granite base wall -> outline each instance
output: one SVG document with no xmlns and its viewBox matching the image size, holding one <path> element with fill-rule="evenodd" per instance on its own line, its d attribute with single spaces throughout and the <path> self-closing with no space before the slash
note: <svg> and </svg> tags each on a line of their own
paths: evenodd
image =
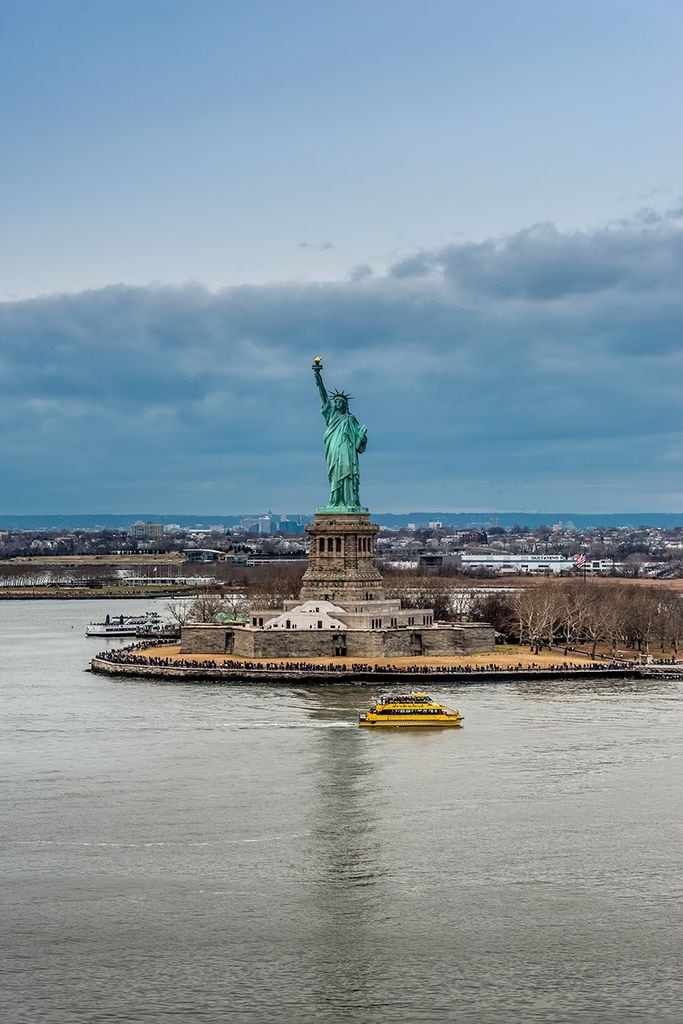
<svg viewBox="0 0 683 1024">
<path fill-rule="evenodd" d="M 465 624 L 432 627 L 378 630 L 318 631 L 282 631 L 251 629 L 213 625 L 189 625 L 182 628 L 180 654 L 233 654 L 247 658 L 286 658 L 297 660 L 313 657 L 332 658 L 341 654 L 351 658 L 432 657 L 491 652 L 495 645 L 494 629 L 486 624 Z"/>
<path fill-rule="evenodd" d="M 254 632 L 238 628 L 214 625 L 186 625 L 181 628 L 181 636 L 180 649 L 181 654 L 233 654 L 247 658 L 254 656 L 253 644 Z"/>
</svg>

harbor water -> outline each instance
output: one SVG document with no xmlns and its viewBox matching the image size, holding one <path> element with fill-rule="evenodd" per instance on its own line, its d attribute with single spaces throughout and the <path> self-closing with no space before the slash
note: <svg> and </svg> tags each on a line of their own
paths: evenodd
<svg viewBox="0 0 683 1024">
<path fill-rule="evenodd" d="M 663 1024 L 681 1020 L 683 736 L 683 682 L 669 681 L 484 682 L 437 688 L 434 695 L 466 716 L 462 730 L 361 730 L 356 717 L 378 691 L 365 687 L 266 688 L 156 682 L 93 675 L 85 667 L 104 642 L 83 636 L 87 621 L 113 613 L 164 610 L 164 602 L 2 602 L 0 606 L 2 925 L 3 964 L 0 1017 L 7 1024 L 101 1024 L 189 1022 L 413 1024 L 420 1022 L 598 1022 Z"/>
</svg>

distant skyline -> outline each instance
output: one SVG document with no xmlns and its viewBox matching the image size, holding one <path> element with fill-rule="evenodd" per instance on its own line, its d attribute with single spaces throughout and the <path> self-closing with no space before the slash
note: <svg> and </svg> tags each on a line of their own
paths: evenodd
<svg viewBox="0 0 683 1024">
<path fill-rule="evenodd" d="M 683 99 L 679 49 L 683 8 L 666 0 L 649 4 L 626 0 L 557 5 L 536 0 L 475 5 L 448 0 L 317 3 L 307 0 L 232 2 L 32 0 L 4 6 L 0 18 L 3 155 L 0 274 L 0 514 L 114 512 L 143 507 L 222 515 L 268 506 L 278 494 L 287 508 L 312 508 L 326 500 L 321 421 L 310 358 L 324 352 L 326 379 L 355 395 L 351 410 L 368 426 L 369 444 L 361 464 L 361 498 L 372 509 L 574 509 L 577 513 L 682 510 L 683 142 L 674 117 Z"/>
<path fill-rule="evenodd" d="M 507 529 L 517 526 L 535 528 L 542 525 L 562 527 L 571 530 L 637 528 L 671 530 L 683 528 L 683 514 L 635 512 L 631 513 L 589 514 L 555 511 L 548 512 L 492 511 L 480 509 L 469 512 L 417 511 L 402 514 L 384 510 L 373 510 L 373 520 L 381 526 L 394 529 L 405 528 L 412 523 L 422 528 L 432 521 L 442 521 L 445 527 L 466 528 L 489 528 L 497 526 Z M 141 521 L 177 526 L 186 531 L 210 529 L 215 526 L 227 529 L 238 524 L 242 519 L 259 517 L 263 511 L 253 510 L 249 513 L 230 515 L 155 513 L 99 514 L 0 516 L 0 530 L 39 532 L 54 531 L 58 533 L 76 530 L 96 531 L 101 530 L 127 530 L 135 523 Z M 298 514 L 312 521 L 314 510 L 310 511 Z"/>
</svg>

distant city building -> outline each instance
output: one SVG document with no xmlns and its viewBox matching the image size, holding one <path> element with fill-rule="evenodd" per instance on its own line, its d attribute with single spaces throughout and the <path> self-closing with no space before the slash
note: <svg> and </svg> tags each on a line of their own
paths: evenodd
<svg viewBox="0 0 683 1024">
<path fill-rule="evenodd" d="M 259 516 L 246 516 L 241 519 L 237 528 L 243 531 L 257 533 L 263 535 L 271 535 L 279 532 L 291 534 L 303 532 L 305 524 L 311 520 L 310 516 L 302 514 L 283 513 L 279 514 L 269 511 Z"/>
<path fill-rule="evenodd" d="M 134 540 L 146 541 L 158 540 L 163 538 L 164 530 L 163 524 L 144 521 L 137 521 L 131 527 L 129 533 Z"/>
<path fill-rule="evenodd" d="M 301 521 L 305 518 L 301 516 L 295 516 L 291 517 L 281 517 L 279 527 L 279 532 L 290 534 L 295 534 L 303 533 L 304 529 L 304 523 Z"/>
<path fill-rule="evenodd" d="M 298 533 L 302 532 L 302 528 L 297 524 L 289 521 L 285 519 L 281 519 L 279 527 L 277 532 L 288 534 Z"/>
</svg>

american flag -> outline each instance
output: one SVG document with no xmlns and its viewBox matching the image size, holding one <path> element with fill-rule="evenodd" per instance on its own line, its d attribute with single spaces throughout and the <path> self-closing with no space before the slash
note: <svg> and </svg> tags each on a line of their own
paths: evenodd
<svg viewBox="0 0 683 1024">
<path fill-rule="evenodd" d="M 581 569 L 585 568 L 586 562 L 586 556 L 584 553 L 580 553 L 574 556 L 574 561 L 576 568 Z"/>
</svg>

